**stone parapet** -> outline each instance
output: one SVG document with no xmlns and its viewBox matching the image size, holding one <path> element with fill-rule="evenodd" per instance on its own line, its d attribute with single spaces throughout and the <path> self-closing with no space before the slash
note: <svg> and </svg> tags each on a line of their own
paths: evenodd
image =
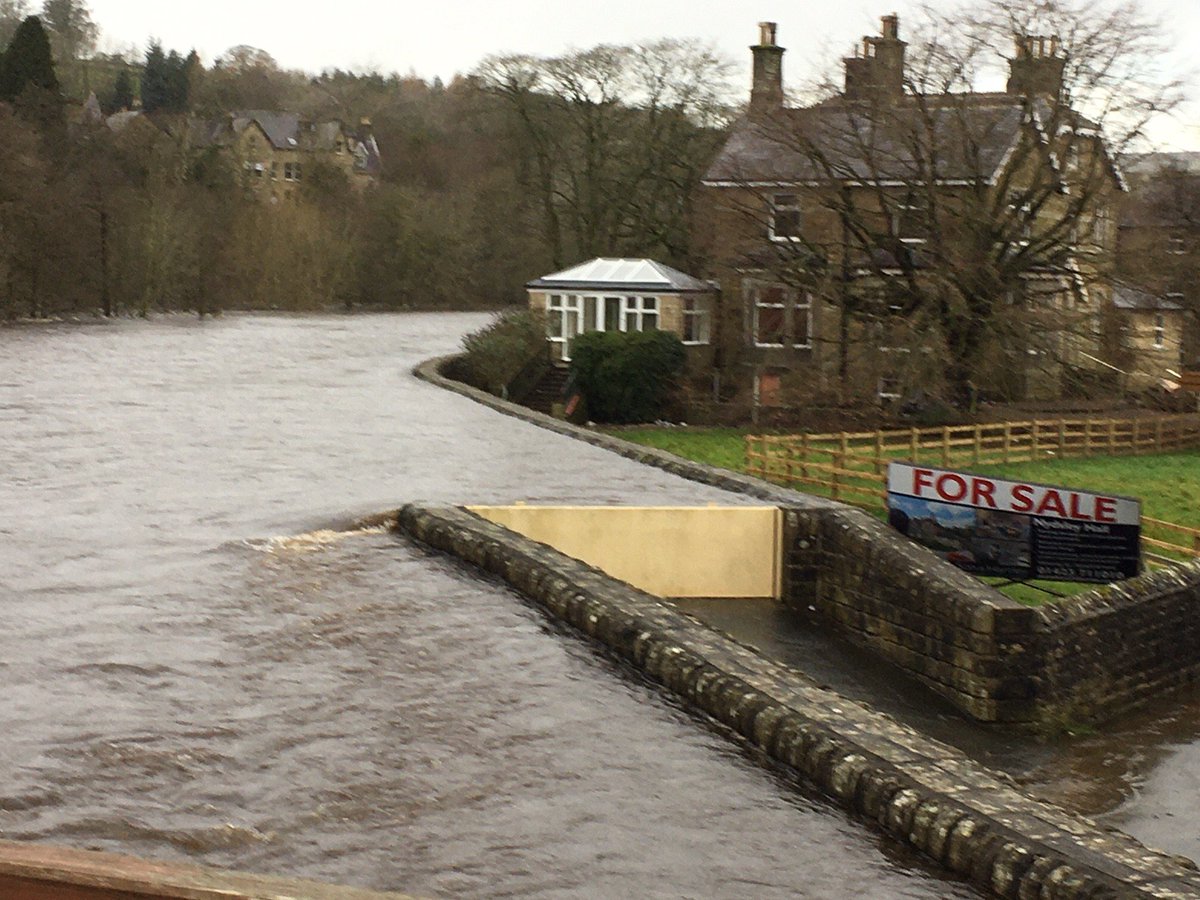
<svg viewBox="0 0 1200 900">
<path fill-rule="evenodd" d="M 795 671 L 766 658 L 662 602 L 546 546 L 530 541 L 461 509 L 409 505 L 397 513 L 397 530 L 501 577 L 552 616 L 571 624 L 683 699 L 731 729 L 853 811 L 967 879 L 1003 897 L 1060 900 L 1127 897 L 1200 897 L 1200 878 L 1191 862 L 1147 849 L 1132 838 L 1023 795 L 1010 781 L 973 763 L 956 750 L 817 685 Z M 967 620 L 987 637 L 988 614 Z M 997 618 L 989 619 L 995 637 Z"/>
</svg>

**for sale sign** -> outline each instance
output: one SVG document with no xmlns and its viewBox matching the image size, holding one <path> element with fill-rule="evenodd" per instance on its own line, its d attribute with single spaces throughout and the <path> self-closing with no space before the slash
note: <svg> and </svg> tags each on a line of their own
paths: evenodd
<svg viewBox="0 0 1200 900">
<path fill-rule="evenodd" d="M 1134 576 L 1140 571 L 1140 503 L 1136 499 L 1047 485 L 1006 480 L 895 461 L 888 470 L 888 521 L 897 529 L 968 572 L 1024 580 L 1032 578 L 1104 583 Z"/>
</svg>

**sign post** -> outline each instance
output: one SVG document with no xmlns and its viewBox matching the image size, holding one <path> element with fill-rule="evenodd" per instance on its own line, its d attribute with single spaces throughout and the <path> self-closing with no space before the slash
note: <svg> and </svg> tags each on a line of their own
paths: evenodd
<svg viewBox="0 0 1200 900">
<path fill-rule="evenodd" d="M 1136 576 L 1140 570 L 1140 503 L 1136 499 L 1082 491 L 1070 488 L 1006 480 L 909 463 L 891 462 L 888 471 L 888 512 L 890 525 L 972 574 L 1003 577 L 1016 581 L 1043 579 L 1096 583 L 1106 583 Z"/>
</svg>

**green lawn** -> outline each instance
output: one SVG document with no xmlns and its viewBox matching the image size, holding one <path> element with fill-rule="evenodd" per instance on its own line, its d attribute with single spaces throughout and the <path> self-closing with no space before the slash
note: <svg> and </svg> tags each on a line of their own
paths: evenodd
<svg viewBox="0 0 1200 900">
<path fill-rule="evenodd" d="M 680 427 L 667 428 L 646 426 L 606 430 L 615 436 L 629 441 L 664 450 L 685 458 L 712 465 L 739 471 L 744 469 L 744 437 L 747 432 L 743 429 L 731 428 L 702 428 Z"/>
<path fill-rule="evenodd" d="M 1149 456 L 1098 457 L 971 467 L 971 471 L 1008 478 L 1067 486 L 1092 491 L 1141 498 L 1143 515 L 1185 526 L 1200 528 L 1200 450 Z M 685 458 L 740 471 L 744 469 L 744 429 L 729 428 L 639 427 L 615 429 L 610 433 L 630 441 L 662 449 Z M 1022 602 L 1036 604 L 1051 599 L 1052 595 L 1019 585 L 1004 588 L 1005 593 Z M 1055 592 L 1069 595 L 1087 590 L 1092 586 L 1070 583 L 1038 582 Z M 1182 541 L 1174 536 L 1160 535 L 1148 528 L 1148 534 Z M 882 517 L 882 509 L 869 510 Z"/>
</svg>

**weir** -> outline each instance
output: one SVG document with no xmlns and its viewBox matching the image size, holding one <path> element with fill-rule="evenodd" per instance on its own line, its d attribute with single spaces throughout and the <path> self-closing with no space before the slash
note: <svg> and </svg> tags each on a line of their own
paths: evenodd
<svg viewBox="0 0 1200 900">
<path fill-rule="evenodd" d="M 679 612 L 655 598 L 588 565 L 461 508 L 408 505 L 397 513 L 397 530 L 499 576 L 551 615 L 577 628 L 698 709 L 713 717 L 844 805 L 959 874 L 1003 897 L 1043 897 L 1079 900 L 1102 897 L 1200 897 L 1200 876 L 1190 863 L 1147 848 L 1131 838 L 1032 799 L 955 750 L 816 684 Z"/>
</svg>

